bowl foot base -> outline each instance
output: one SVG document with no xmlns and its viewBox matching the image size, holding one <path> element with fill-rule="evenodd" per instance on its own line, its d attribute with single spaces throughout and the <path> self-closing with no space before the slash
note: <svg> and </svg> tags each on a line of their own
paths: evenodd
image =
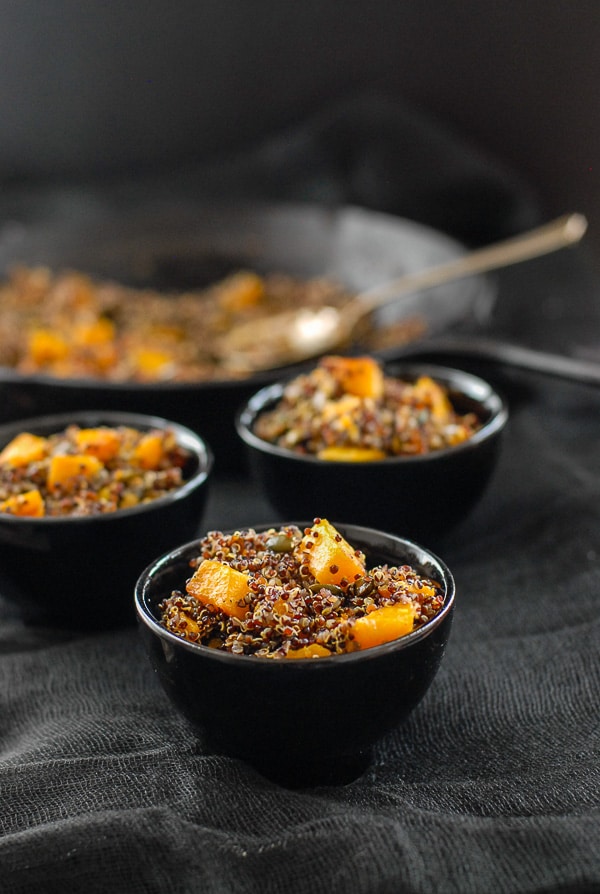
<svg viewBox="0 0 600 894">
<path fill-rule="evenodd" d="M 284 764 L 279 762 L 270 761 L 251 761 L 252 766 L 262 775 L 285 788 L 296 789 L 320 786 L 335 786 L 349 784 L 361 776 L 367 769 L 371 762 L 372 755 L 370 749 L 350 755 L 338 756 L 313 762 L 300 762 L 292 760 Z"/>
</svg>

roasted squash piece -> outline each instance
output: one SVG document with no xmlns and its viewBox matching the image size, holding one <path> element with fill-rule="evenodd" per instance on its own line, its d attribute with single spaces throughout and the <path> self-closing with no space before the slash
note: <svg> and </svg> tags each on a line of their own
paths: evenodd
<svg viewBox="0 0 600 894">
<path fill-rule="evenodd" d="M 13 495 L 6 500 L 0 503 L 0 511 L 9 513 L 16 516 L 27 517 L 43 517 L 45 514 L 45 506 L 43 498 L 39 490 L 33 489 L 18 495 Z"/>
<path fill-rule="evenodd" d="M 155 348 L 146 347 L 136 349 L 133 356 L 138 373 L 142 376 L 148 378 L 159 378 L 168 370 L 173 366 L 174 358 L 172 354 L 166 351 Z"/>
<path fill-rule="evenodd" d="M 89 323 L 81 323 L 75 326 L 73 332 L 73 340 L 75 344 L 84 347 L 96 347 L 100 345 L 106 345 L 114 340 L 116 333 L 116 328 L 114 323 L 106 317 L 100 317 Z"/>
<path fill-rule="evenodd" d="M 35 329 L 29 334 L 27 350 L 28 356 L 37 364 L 41 366 L 65 359 L 69 353 L 69 345 L 66 339 L 57 333 L 50 330 L 40 329 Z"/>
<path fill-rule="evenodd" d="M 332 653 L 324 647 L 316 643 L 311 644 L 300 648 L 288 651 L 286 657 L 293 659 L 308 659 L 324 657 L 330 657 Z"/>
<path fill-rule="evenodd" d="M 298 547 L 304 555 L 305 559 L 310 571 L 318 582 L 324 585 L 334 584 L 339 585 L 344 579 L 349 583 L 365 574 L 364 556 L 358 551 L 354 550 L 330 522 L 326 519 L 317 520 L 303 538 Z"/>
<path fill-rule="evenodd" d="M 453 411 L 452 404 L 441 386 L 429 376 L 420 376 L 413 386 L 413 390 L 416 397 L 431 408 L 432 417 L 442 422 L 450 419 Z"/>
<path fill-rule="evenodd" d="M 330 446 L 323 449 L 316 454 L 318 458 L 326 461 L 349 462 L 369 462 L 383 460 L 386 456 L 385 452 L 376 448 L 341 446 Z"/>
<path fill-rule="evenodd" d="M 98 428 L 90 428 L 78 430 L 75 435 L 75 440 L 79 448 L 86 454 L 96 456 L 100 461 L 104 463 L 115 457 L 118 453 L 120 448 L 121 442 L 118 432 L 109 428 L 102 427 Z"/>
<path fill-rule="evenodd" d="M 40 461 L 45 455 L 47 448 L 47 439 L 27 432 L 22 432 L 6 445 L 0 454 L 0 463 L 17 467 L 25 466 L 32 462 Z"/>
<path fill-rule="evenodd" d="M 68 489 L 76 479 L 82 476 L 90 480 L 103 468 L 102 462 L 95 456 L 83 454 L 75 455 L 56 455 L 50 461 L 47 478 L 47 485 L 50 490 L 60 487 Z"/>
<path fill-rule="evenodd" d="M 133 457 L 135 462 L 143 469 L 150 470 L 158 468 L 163 458 L 164 453 L 163 438 L 160 433 L 149 432 L 143 435 L 134 451 Z"/>
<path fill-rule="evenodd" d="M 200 601 L 221 610 L 226 614 L 241 619 L 247 614 L 248 608 L 244 599 L 249 590 L 248 581 L 248 575 L 214 559 L 204 559 L 186 585 L 186 591 Z"/>
<path fill-rule="evenodd" d="M 411 603 L 399 603 L 394 605 L 384 606 L 375 610 L 368 614 L 355 620 L 352 626 L 352 634 L 355 642 L 362 650 L 391 641 L 407 634 L 413 630 L 415 614 L 415 609 Z"/>
<path fill-rule="evenodd" d="M 253 307 L 261 303 L 265 295 L 265 284 L 263 278 L 251 271 L 239 271 L 226 279 L 218 288 L 218 304 L 227 311 L 236 312 L 242 311 L 247 308 Z"/>
<path fill-rule="evenodd" d="M 362 397 L 370 397 L 374 399 L 382 398 L 384 387 L 384 375 L 380 364 L 374 359 L 368 356 L 356 357 L 332 356 L 324 357 L 321 363 L 336 379 L 345 392 Z"/>
</svg>

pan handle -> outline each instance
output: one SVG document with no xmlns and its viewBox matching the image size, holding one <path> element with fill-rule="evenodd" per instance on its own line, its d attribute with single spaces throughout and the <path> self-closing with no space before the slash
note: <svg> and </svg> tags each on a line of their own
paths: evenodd
<svg viewBox="0 0 600 894">
<path fill-rule="evenodd" d="M 409 345 L 403 352 L 403 356 L 419 353 L 439 353 L 450 356 L 460 356 L 492 361 L 507 366 L 592 385 L 600 386 L 600 363 L 539 350 L 492 338 L 476 336 L 447 336 L 421 342 L 412 349 Z"/>
</svg>

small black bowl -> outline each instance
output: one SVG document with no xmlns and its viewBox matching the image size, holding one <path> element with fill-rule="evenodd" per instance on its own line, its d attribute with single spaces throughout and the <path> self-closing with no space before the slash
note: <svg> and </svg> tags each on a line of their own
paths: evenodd
<svg viewBox="0 0 600 894">
<path fill-rule="evenodd" d="M 156 555 L 193 536 L 197 532 L 205 505 L 213 459 L 210 447 L 196 434 L 182 426 L 159 417 L 118 412 L 90 411 L 82 413 L 36 417 L 0 426 L 0 449 L 22 431 L 45 436 L 62 430 L 71 424 L 87 427 L 126 425 L 142 431 L 170 428 L 179 442 L 191 455 L 189 466 L 184 472 L 186 480 L 181 487 L 149 503 L 92 517 L 55 517 L 27 518 L 0 513 L 0 591 L 5 598 L 19 605 L 27 621 L 84 629 L 108 628 L 135 621 L 131 593 L 139 573 Z"/>
<path fill-rule="evenodd" d="M 466 372 L 436 365 L 409 363 L 389 363 L 385 368 L 385 375 L 411 380 L 425 374 L 448 388 L 452 403 L 460 413 L 475 411 L 483 422 L 482 428 L 470 439 L 454 447 L 412 457 L 403 456 L 370 462 L 339 462 L 322 460 L 312 455 L 302 455 L 263 440 L 254 433 L 256 418 L 280 400 L 287 381 L 273 384 L 258 391 L 238 413 L 236 423 L 238 435 L 246 446 L 253 474 L 260 483 L 271 505 L 283 517 L 310 517 L 317 506 L 321 515 L 371 527 L 377 527 L 432 544 L 463 519 L 479 500 L 496 465 L 502 433 L 508 418 L 506 402 L 486 381 Z"/>
<path fill-rule="evenodd" d="M 453 575 L 441 559 L 414 543 L 377 530 L 334 522 L 337 528 L 350 543 L 365 551 L 369 568 L 379 563 L 410 564 L 442 584 L 445 596 L 442 609 L 432 620 L 414 632 L 392 642 L 358 652 L 319 659 L 291 660 L 239 656 L 182 640 L 162 626 L 158 605 L 174 589 L 182 589 L 191 574 L 189 561 L 198 555 L 198 542 L 190 542 L 156 560 L 141 574 L 135 589 L 135 603 L 145 644 L 153 667 L 172 702 L 201 734 L 209 747 L 233 757 L 244 759 L 267 777 L 290 787 L 349 782 L 367 768 L 374 743 L 404 720 L 425 695 L 439 667 L 450 632 L 455 590 Z M 272 525 L 262 525 L 255 530 L 265 530 Z M 295 522 L 301 528 L 311 523 Z"/>
</svg>

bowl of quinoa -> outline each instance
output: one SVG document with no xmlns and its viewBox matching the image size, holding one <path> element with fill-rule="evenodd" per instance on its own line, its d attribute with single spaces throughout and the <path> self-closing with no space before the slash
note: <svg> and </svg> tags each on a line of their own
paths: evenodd
<svg viewBox="0 0 600 894">
<path fill-rule="evenodd" d="M 273 780 L 291 786 L 344 782 L 361 774 L 369 763 L 374 744 L 415 710 L 436 676 L 449 635 L 454 604 L 454 579 L 441 558 L 413 542 L 382 531 L 316 517 L 310 522 L 284 522 L 227 532 L 212 531 L 156 559 L 139 577 L 134 595 L 139 625 L 152 665 L 166 693 L 211 749 L 245 760 Z"/>
<path fill-rule="evenodd" d="M 357 357 L 327 356 L 307 372 L 261 389 L 240 409 L 236 421 L 237 432 L 246 449 L 252 471 L 275 510 L 283 517 L 307 517 L 309 507 L 319 504 L 327 516 L 367 526 L 377 526 L 429 543 L 462 521 L 480 499 L 495 468 L 508 415 L 507 405 L 501 395 L 487 381 L 464 371 L 437 365 L 409 362 L 384 364 L 370 355 Z"/>
<path fill-rule="evenodd" d="M 90 410 L 84 413 L 35 417 L 0 426 L 0 585 L 3 595 L 18 605 L 28 619 L 74 627 L 108 627 L 134 620 L 131 604 L 131 590 L 140 571 L 152 557 L 195 533 L 200 523 L 207 496 L 213 461 L 211 449 L 196 433 L 180 425 L 156 416 Z"/>
</svg>

